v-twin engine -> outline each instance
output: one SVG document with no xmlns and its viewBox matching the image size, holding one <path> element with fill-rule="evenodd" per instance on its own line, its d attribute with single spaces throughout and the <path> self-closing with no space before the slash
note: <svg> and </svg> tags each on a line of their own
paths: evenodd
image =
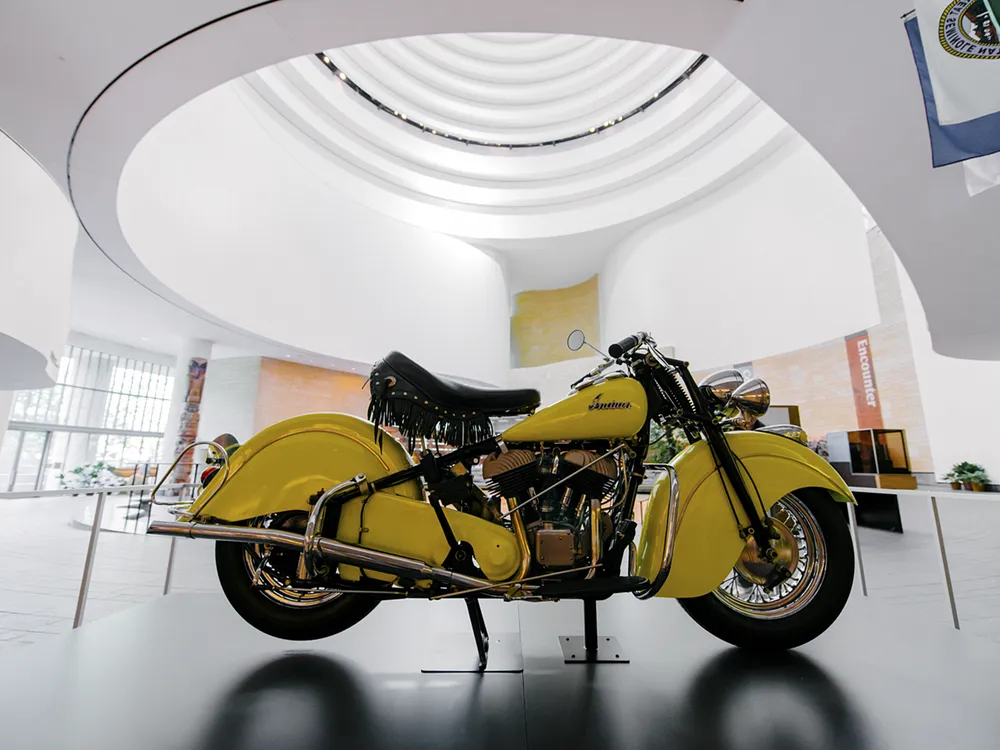
<svg viewBox="0 0 1000 750">
<path fill-rule="evenodd" d="M 618 476 L 618 466 L 611 457 L 600 458 L 600 454 L 590 450 L 578 449 L 533 451 L 525 449 L 514 449 L 493 454 L 483 461 L 483 475 L 489 489 L 507 499 L 508 506 L 530 504 L 521 512 L 536 564 L 543 568 L 570 568 L 588 564 L 593 556 L 592 517 L 598 519 L 600 539 L 604 540 L 610 533 L 610 518 L 605 514 L 591 514 L 591 500 L 603 500 L 612 490 Z M 548 489 L 561 480 L 566 480 L 558 486 Z"/>
</svg>

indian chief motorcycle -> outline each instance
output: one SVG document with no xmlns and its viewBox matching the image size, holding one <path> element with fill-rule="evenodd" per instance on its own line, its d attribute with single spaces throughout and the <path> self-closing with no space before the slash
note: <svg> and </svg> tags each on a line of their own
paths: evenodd
<svg viewBox="0 0 1000 750">
<path fill-rule="evenodd" d="M 695 383 L 686 363 L 663 355 L 650 335 L 640 332 L 612 345 L 600 364 L 572 385 L 568 398 L 541 409 L 538 391 L 478 388 L 438 377 L 397 351 L 389 354 L 371 369 L 369 421 L 342 414 L 307 414 L 271 425 L 240 446 L 229 434 L 209 443 L 214 463 L 196 500 L 170 508 L 178 520 L 151 522 L 150 533 L 216 540 L 216 567 L 227 600 L 246 621 L 265 633 L 292 641 L 325 638 L 355 625 L 387 599 L 465 597 L 475 626 L 479 598 L 529 602 L 580 599 L 589 604 L 616 594 L 674 598 L 704 629 L 732 644 L 754 650 L 792 649 L 820 635 L 842 612 L 853 585 L 855 551 L 841 504 L 855 501 L 835 469 L 807 447 L 800 427 L 759 425 L 771 401 L 766 383 L 727 369 Z M 669 432 L 682 429 L 689 443 L 655 480 L 639 526 L 635 509 L 654 422 Z M 574 330 L 567 344 L 577 351 L 587 342 Z M 385 429 L 397 428 L 401 443 Z"/>
</svg>

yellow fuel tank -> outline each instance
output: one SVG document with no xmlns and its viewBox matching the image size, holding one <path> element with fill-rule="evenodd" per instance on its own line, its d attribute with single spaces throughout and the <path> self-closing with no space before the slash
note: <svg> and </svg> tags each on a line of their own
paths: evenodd
<svg viewBox="0 0 1000 750">
<path fill-rule="evenodd" d="M 563 400 L 541 410 L 509 428 L 501 435 L 504 442 L 548 442 L 562 440 L 575 440 L 627 438 L 636 434 L 645 423 L 647 412 L 647 400 L 644 388 L 633 378 L 617 378 L 587 387 Z"/>
</svg>

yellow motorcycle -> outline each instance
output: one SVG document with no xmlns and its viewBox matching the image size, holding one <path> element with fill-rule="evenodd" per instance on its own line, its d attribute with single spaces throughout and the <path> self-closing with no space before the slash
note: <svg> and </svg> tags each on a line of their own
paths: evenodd
<svg viewBox="0 0 1000 750">
<path fill-rule="evenodd" d="M 489 596 L 511 601 L 581 600 L 588 604 L 621 592 L 643 599 L 673 597 L 705 629 L 729 643 L 752 649 L 790 649 L 817 637 L 840 615 L 854 583 L 853 542 L 840 504 L 855 501 L 834 468 L 805 446 L 802 430 L 791 425 L 749 430 L 770 406 L 767 385 L 733 370 L 720 371 L 696 385 L 685 362 L 663 356 L 648 333 L 638 333 L 611 346 L 602 363 L 571 386 L 571 396 L 541 410 L 538 391 L 477 388 L 440 378 L 396 351 L 377 362 L 371 371 L 369 421 L 342 414 L 309 414 L 274 424 L 239 446 L 228 435 L 211 443 L 216 461 L 197 500 L 174 509 L 177 521 L 153 521 L 149 533 L 215 539 L 217 570 L 224 592 L 237 612 L 254 627 L 279 638 L 302 640 L 328 637 L 356 624 L 386 599 L 465 597 L 476 629 L 485 632 L 477 600 Z M 655 481 L 639 527 L 635 509 L 654 420 L 670 431 L 680 426 L 690 443 Z M 587 342 L 576 330 L 567 343 L 577 351 Z M 385 430 L 397 427 L 408 448 Z M 511 423 L 497 434 L 496 422 Z"/>
</svg>

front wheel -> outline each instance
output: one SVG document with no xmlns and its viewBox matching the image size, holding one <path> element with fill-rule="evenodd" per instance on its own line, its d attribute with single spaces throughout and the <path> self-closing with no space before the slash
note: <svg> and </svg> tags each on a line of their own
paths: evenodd
<svg viewBox="0 0 1000 750">
<path fill-rule="evenodd" d="M 366 616 L 377 606 L 379 599 L 374 595 L 336 592 L 320 588 L 310 589 L 295 588 L 293 582 L 299 555 L 294 551 L 252 544 L 218 541 L 216 545 L 216 565 L 220 583 L 229 602 L 241 617 L 257 629 L 272 636 L 288 640 L 314 640 L 334 635 L 354 625 Z M 305 513 L 292 512 L 256 519 L 255 525 L 301 533 L 305 525 Z"/>
<path fill-rule="evenodd" d="M 701 597 L 678 600 L 686 612 L 704 628 L 717 637 L 739 647 L 757 650 L 770 650 L 795 648 L 817 637 L 833 623 L 846 605 L 854 580 L 854 550 L 849 528 L 835 501 L 824 490 L 804 489 L 785 496 L 767 512 L 777 536 L 772 545 L 778 554 L 777 562 L 786 566 L 792 576 L 768 591 L 764 586 L 773 566 L 758 559 L 755 542 L 751 539 L 731 572 L 716 590 Z"/>
</svg>

